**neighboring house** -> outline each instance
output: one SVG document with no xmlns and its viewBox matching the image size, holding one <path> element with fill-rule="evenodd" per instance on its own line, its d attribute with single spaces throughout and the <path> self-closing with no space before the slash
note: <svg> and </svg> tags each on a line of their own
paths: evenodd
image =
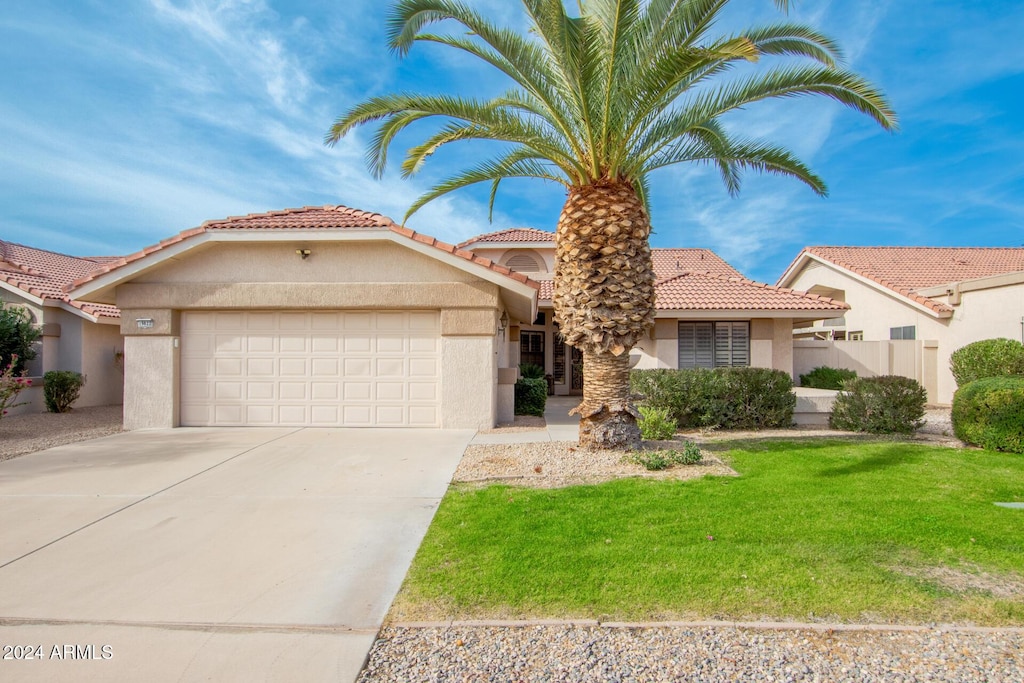
<svg viewBox="0 0 1024 683">
<path fill-rule="evenodd" d="M 394 224 L 388 217 L 340 206 L 325 205 L 210 221 L 81 278 L 72 293 L 77 297 L 120 307 L 125 345 L 125 425 L 126 429 L 211 425 L 297 425 L 326 426 L 488 428 L 511 417 L 515 367 L 510 365 L 506 340 L 508 320 L 534 320 L 539 284 L 489 260 Z"/>
<path fill-rule="evenodd" d="M 847 305 L 829 298 L 749 281 L 711 250 L 691 248 L 654 248 L 651 255 L 656 276 L 656 322 L 652 333 L 632 350 L 637 368 L 660 368 L 742 366 L 773 368 L 792 374 L 792 327 L 843 314 Z M 555 394 L 574 394 L 582 391 L 582 374 L 579 353 L 562 343 L 552 316 L 553 275 L 555 254 L 554 233 L 528 228 L 516 228 L 480 235 L 458 245 L 540 282 L 538 318 L 513 330 L 512 339 L 518 334 L 520 361 L 542 365 L 552 381 Z"/>
<path fill-rule="evenodd" d="M 918 340 L 924 352 L 918 355 L 926 385 L 934 378 L 934 386 L 929 386 L 929 400 L 949 405 L 956 387 L 948 365 L 951 352 L 976 340 L 999 337 L 1021 339 L 1024 332 L 1024 248 L 869 247 L 805 247 L 778 281 L 778 285 L 810 291 L 849 304 L 850 308 L 845 314 L 794 330 L 797 338 L 876 342 L 884 340 Z"/>
<path fill-rule="evenodd" d="M 86 276 L 114 260 L 107 257 L 74 257 L 0 240 L 0 302 L 26 309 L 34 323 L 42 327 L 41 342 L 37 344 L 37 357 L 27 365 L 29 375 L 36 378 L 51 370 L 68 370 L 82 373 L 87 379 L 75 407 L 121 404 L 122 400 L 122 340 L 120 332 L 120 313 L 115 306 L 89 303 L 69 297 L 64 288 L 73 281 Z M 13 409 L 12 414 L 46 411 L 41 381 L 36 380 L 32 389 L 22 393 L 18 399 L 29 404 Z"/>
</svg>

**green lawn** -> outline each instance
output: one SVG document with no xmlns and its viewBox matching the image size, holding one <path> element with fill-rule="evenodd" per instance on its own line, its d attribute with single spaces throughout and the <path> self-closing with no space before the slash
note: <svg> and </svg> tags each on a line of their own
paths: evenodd
<svg viewBox="0 0 1024 683">
<path fill-rule="evenodd" d="M 636 620 L 677 618 L 834 620 L 856 622 L 1024 624 L 1024 511 L 994 506 L 994 501 L 1024 501 L 1024 456 L 889 442 L 813 441 L 739 443 L 719 454 L 741 475 L 678 482 L 626 479 L 599 485 L 543 490 L 493 486 L 482 489 L 455 487 L 446 495 L 393 610 L 394 618 L 571 617 Z"/>
</svg>

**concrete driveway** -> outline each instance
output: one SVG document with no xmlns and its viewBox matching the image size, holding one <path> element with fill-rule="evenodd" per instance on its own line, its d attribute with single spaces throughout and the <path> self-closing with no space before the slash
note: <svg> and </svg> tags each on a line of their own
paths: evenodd
<svg viewBox="0 0 1024 683">
<path fill-rule="evenodd" d="M 0 680 L 81 681 L 353 681 L 473 432 L 430 430 L 261 429 L 180 429 L 128 433 L 57 448 L 0 464 Z"/>
</svg>

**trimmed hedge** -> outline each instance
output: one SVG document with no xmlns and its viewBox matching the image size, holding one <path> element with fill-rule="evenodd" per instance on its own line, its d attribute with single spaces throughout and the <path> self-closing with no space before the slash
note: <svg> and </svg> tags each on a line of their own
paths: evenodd
<svg viewBox="0 0 1024 683">
<path fill-rule="evenodd" d="M 848 369 L 833 368 L 825 366 L 820 366 L 807 373 L 799 376 L 800 386 L 804 387 L 813 388 L 835 390 L 842 390 L 844 382 L 858 378 L 856 372 Z"/>
<path fill-rule="evenodd" d="M 1003 338 L 994 338 L 971 343 L 954 351 L 950 357 L 950 368 L 959 388 L 981 378 L 1013 375 L 1024 375 L 1024 344 L 1015 340 Z"/>
<path fill-rule="evenodd" d="M 643 406 L 667 409 L 670 417 L 675 420 L 679 429 L 689 429 L 715 427 L 725 429 L 761 429 L 792 426 L 796 397 L 792 392 L 793 384 L 789 375 L 775 369 L 738 367 L 734 368 L 662 370 L 634 370 L 631 374 L 631 387 L 634 393 L 640 394 Z"/>
<path fill-rule="evenodd" d="M 964 442 L 992 450 L 1024 453 L 1024 377 L 1020 376 L 983 378 L 966 384 L 958 389 L 954 396 L 952 412 L 952 422 L 955 435 Z"/>
<path fill-rule="evenodd" d="M 80 391 L 86 380 L 84 375 L 71 371 L 48 371 L 43 375 L 44 387 L 44 399 L 49 412 L 62 413 L 69 411 L 74 403 L 79 397 Z"/>
<path fill-rule="evenodd" d="M 836 398 L 829 421 L 830 427 L 834 429 L 882 434 L 899 433 L 911 434 L 923 425 L 927 395 L 925 390 L 916 380 L 900 376 L 880 376 L 852 380 L 845 385 L 844 389 Z"/>
<path fill-rule="evenodd" d="M 516 383 L 514 389 L 515 394 L 514 411 L 516 415 L 526 415 L 543 416 L 547 397 L 547 381 L 543 378 L 520 378 Z"/>
</svg>

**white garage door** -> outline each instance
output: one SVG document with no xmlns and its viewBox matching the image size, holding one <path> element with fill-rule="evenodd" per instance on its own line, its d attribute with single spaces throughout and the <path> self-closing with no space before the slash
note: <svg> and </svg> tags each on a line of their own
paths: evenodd
<svg viewBox="0 0 1024 683">
<path fill-rule="evenodd" d="M 185 426 L 241 426 L 286 425 L 380 427 L 440 427 L 440 335 L 439 314 L 435 312 L 185 312 L 181 322 L 181 423 Z"/>
</svg>

